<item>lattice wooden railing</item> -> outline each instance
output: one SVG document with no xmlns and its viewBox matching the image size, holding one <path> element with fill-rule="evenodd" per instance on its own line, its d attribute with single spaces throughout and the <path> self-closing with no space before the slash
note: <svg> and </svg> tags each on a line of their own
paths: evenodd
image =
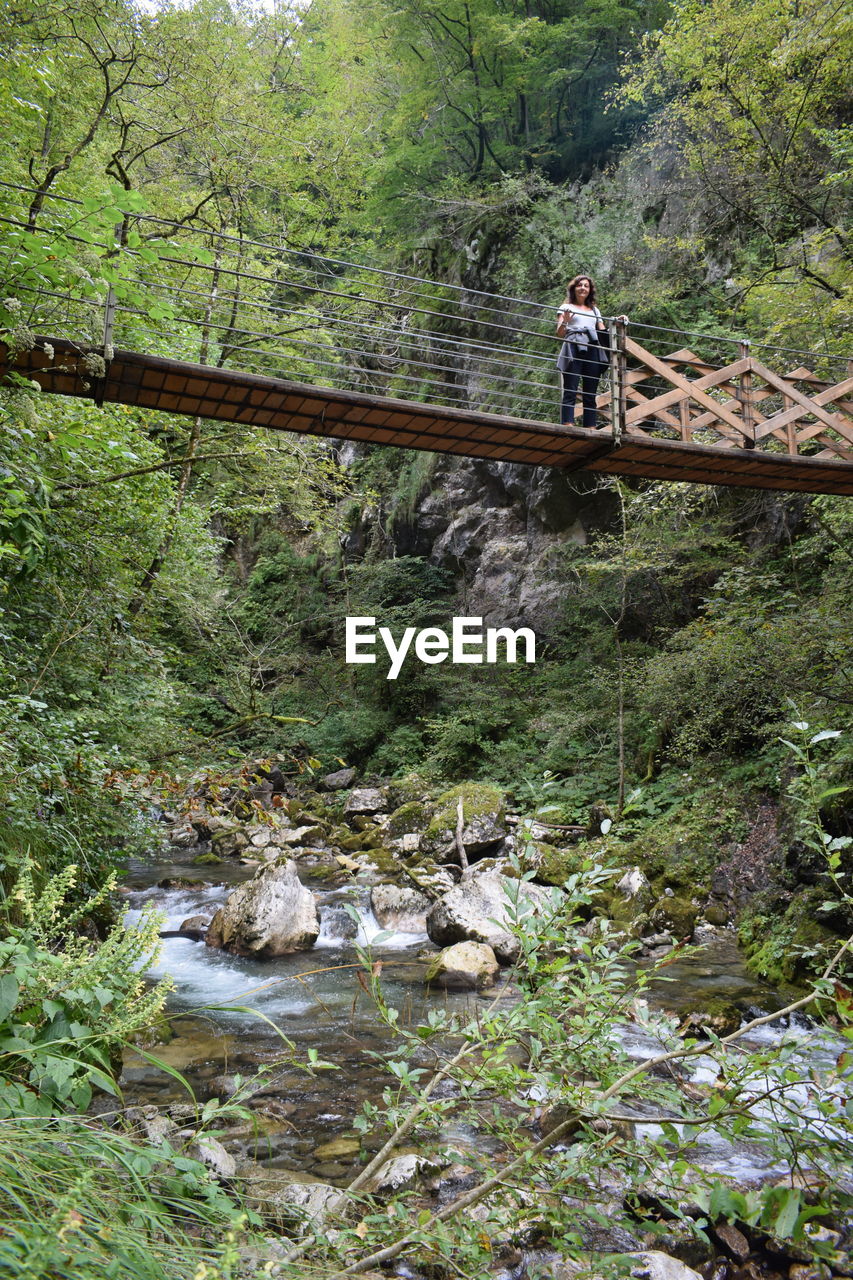
<svg viewBox="0 0 853 1280">
<path fill-rule="evenodd" d="M 599 404 L 609 418 L 607 429 L 618 428 L 626 435 L 662 436 L 688 443 L 712 444 L 719 448 L 754 449 L 758 447 L 795 456 L 805 452 L 809 457 L 853 461 L 853 361 L 848 364 L 847 377 L 833 384 L 803 365 L 780 375 L 749 354 L 749 342 L 742 343 L 739 358 L 717 369 L 686 347 L 658 357 L 626 335 L 617 335 L 613 392 L 599 397 Z"/>
</svg>

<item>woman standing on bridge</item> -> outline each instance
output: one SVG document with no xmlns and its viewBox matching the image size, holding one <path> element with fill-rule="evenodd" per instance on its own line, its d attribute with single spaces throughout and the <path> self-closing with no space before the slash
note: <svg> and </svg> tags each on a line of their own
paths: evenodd
<svg viewBox="0 0 853 1280">
<path fill-rule="evenodd" d="M 600 336 L 607 328 L 595 303 L 596 293 L 594 282 L 588 275 L 578 275 L 568 282 L 566 297 L 557 313 L 557 335 L 564 339 L 557 361 L 562 379 L 561 425 L 574 425 L 576 394 L 580 382 L 583 411 L 583 428 L 595 428 L 597 424 L 596 400 L 598 384 L 608 362 L 607 350 L 601 345 Z"/>
</svg>

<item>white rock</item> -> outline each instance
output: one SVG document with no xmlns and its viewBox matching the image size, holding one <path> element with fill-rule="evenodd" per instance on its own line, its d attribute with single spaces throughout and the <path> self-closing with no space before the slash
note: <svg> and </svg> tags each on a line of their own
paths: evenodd
<svg viewBox="0 0 853 1280">
<path fill-rule="evenodd" d="M 290 830 L 282 830 L 276 833 L 276 838 L 280 844 L 295 847 L 320 839 L 323 835 L 322 828 L 315 824 L 295 828 Z"/>
<path fill-rule="evenodd" d="M 422 1157 L 411 1153 L 391 1158 L 365 1183 L 364 1191 L 370 1193 L 395 1191 L 412 1183 L 421 1169 L 427 1166 L 429 1162 Z"/>
<path fill-rule="evenodd" d="M 508 929 L 516 909 L 520 919 L 526 914 L 544 914 L 564 897 L 561 890 L 516 881 L 494 870 L 461 882 L 434 905 L 427 916 L 427 931 L 431 940 L 441 947 L 462 941 L 473 941 L 489 944 L 500 963 L 511 963 L 517 958 L 520 948 L 518 940 Z M 518 909 L 512 902 L 518 894 Z"/>
<path fill-rule="evenodd" d="M 230 1154 L 218 1140 L 208 1135 L 204 1134 L 195 1139 L 188 1148 L 189 1155 L 204 1164 L 217 1179 L 227 1179 L 233 1177 L 236 1172 L 237 1166 L 235 1158 Z"/>
<path fill-rule="evenodd" d="M 651 887 L 649 881 L 640 868 L 635 866 L 626 872 L 620 879 L 615 886 L 616 891 L 627 901 L 632 900 Z"/>
<path fill-rule="evenodd" d="M 263 852 L 264 861 L 271 862 L 275 861 L 284 855 L 285 851 L 278 845 L 274 845 L 267 845 Z"/>
<path fill-rule="evenodd" d="M 346 1197 L 342 1191 L 309 1175 L 282 1170 L 270 1170 L 253 1168 L 247 1179 L 246 1191 L 248 1203 L 266 1217 L 278 1220 L 285 1218 L 292 1223 L 298 1222 L 303 1229 L 321 1226 L 328 1214 L 337 1212 L 345 1203 Z"/>
<path fill-rule="evenodd" d="M 357 815 L 372 815 L 385 811 L 388 806 L 388 789 L 371 787 L 353 789 L 345 803 L 344 814 L 349 817 Z"/>
<path fill-rule="evenodd" d="M 374 886 L 371 892 L 371 906 L 380 928 L 405 933 L 426 933 L 426 916 L 432 906 L 432 900 L 416 889 L 400 887 L 390 884 L 380 884 Z"/>
<path fill-rule="evenodd" d="M 682 1262 L 659 1251 L 648 1251 L 628 1256 L 631 1262 L 631 1276 L 638 1280 L 702 1280 L 700 1274 Z"/>
<path fill-rule="evenodd" d="M 314 896 L 299 880 L 295 863 L 288 860 L 261 866 L 252 879 L 232 892 L 212 920 L 206 940 L 208 946 L 220 947 L 240 955 L 252 955 L 262 958 L 277 956 L 312 947 L 321 929 Z"/>
</svg>

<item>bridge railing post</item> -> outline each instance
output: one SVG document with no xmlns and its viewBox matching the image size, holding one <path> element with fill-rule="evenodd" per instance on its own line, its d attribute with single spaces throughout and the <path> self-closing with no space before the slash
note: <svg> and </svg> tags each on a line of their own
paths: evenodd
<svg viewBox="0 0 853 1280">
<path fill-rule="evenodd" d="M 624 434 L 627 406 L 626 321 L 621 318 L 611 318 L 608 322 L 611 358 L 611 423 L 613 440 L 616 446 L 620 445 Z"/>
<path fill-rule="evenodd" d="M 755 433 L 755 419 L 753 406 L 752 371 L 750 366 L 740 377 L 736 393 L 737 398 L 740 402 L 743 421 L 744 448 L 753 450 L 756 446 Z M 750 339 L 740 340 L 739 346 L 741 359 L 750 361 Z"/>
<path fill-rule="evenodd" d="M 117 299 L 114 287 L 110 282 L 105 301 L 102 344 L 105 362 L 108 363 L 111 358 L 113 342 L 115 317 L 117 304 Z M 114 235 L 119 251 L 123 246 L 124 223 L 118 223 L 114 229 Z"/>
<path fill-rule="evenodd" d="M 93 400 L 96 405 L 101 406 L 104 398 L 107 372 L 113 355 L 113 345 L 114 327 L 117 304 L 117 299 L 114 287 L 111 282 L 108 287 L 104 308 L 104 315 L 102 337 L 102 354 L 104 365 L 104 375 L 93 379 Z M 123 224 L 119 223 L 114 229 L 114 235 L 118 245 L 122 245 Z"/>
</svg>

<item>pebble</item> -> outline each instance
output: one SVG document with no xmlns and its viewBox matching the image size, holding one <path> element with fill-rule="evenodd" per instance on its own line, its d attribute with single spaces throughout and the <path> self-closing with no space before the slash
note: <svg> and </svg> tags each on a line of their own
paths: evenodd
<svg viewBox="0 0 853 1280">
<path fill-rule="evenodd" d="M 720 1223 L 714 1229 L 714 1233 L 720 1241 L 734 1258 L 741 1262 L 745 1261 L 750 1252 L 750 1244 L 744 1234 L 736 1227 L 728 1223 Z M 806 1280 L 806 1277 L 802 1277 L 798 1280 Z"/>
<path fill-rule="evenodd" d="M 358 1138 L 339 1137 L 317 1146 L 314 1151 L 315 1157 L 321 1160 L 355 1156 L 360 1151 L 361 1143 Z"/>
</svg>

